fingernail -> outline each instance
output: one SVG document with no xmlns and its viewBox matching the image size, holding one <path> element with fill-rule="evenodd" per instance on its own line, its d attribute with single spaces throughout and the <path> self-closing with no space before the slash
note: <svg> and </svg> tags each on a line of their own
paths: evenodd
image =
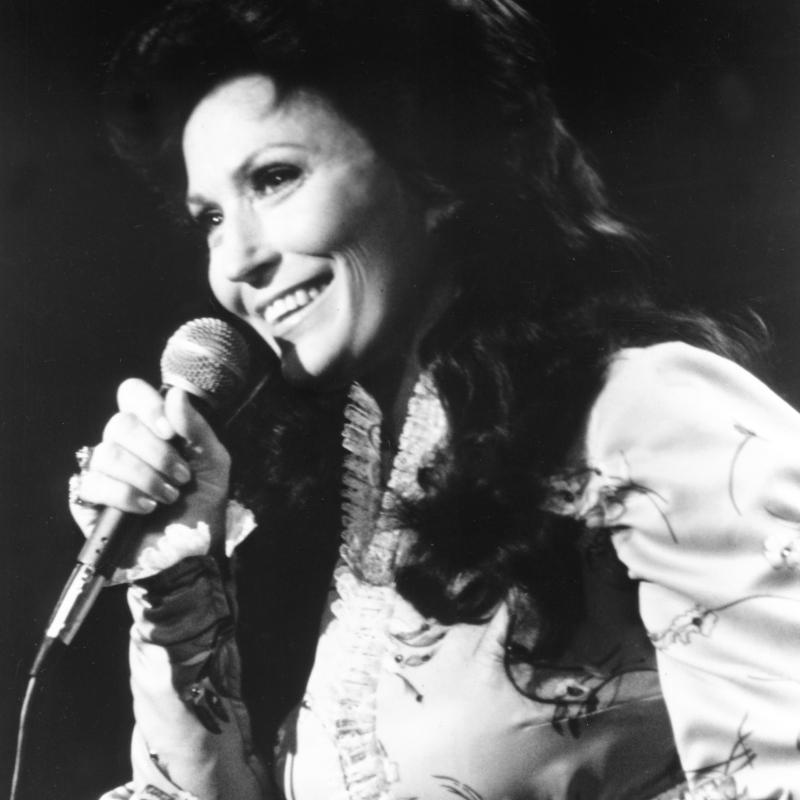
<svg viewBox="0 0 800 800">
<path fill-rule="evenodd" d="M 180 494 L 179 490 L 175 487 L 170 484 L 164 483 L 161 488 L 161 492 L 166 503 L 170 503 L 174 502 L 178 498 Z"/>
<path fill-rule="evenodd" d="M 141 497 L 137 500 L 137 504 L 142 511 L 147 512 L 151 512 L 155 509 L 157 505 L 156 501 L 150 498 L 146 497 Z"/>
<path fill-rule="evenodd" d="M 160 437 L 166 440 L 170 439 L 175 435 L 172 427 L 168 420 L 164 417 L 161 417 L 156 420 L 155 425 L 156 431 Z"/>
<path fill-rule="evenodd" d="M 191 478 L 191 472 L 184 464 L 178 463 L 173 466 L 171 473 L 174 480 L 181 484 L 187 483 Z"/>
</svg>

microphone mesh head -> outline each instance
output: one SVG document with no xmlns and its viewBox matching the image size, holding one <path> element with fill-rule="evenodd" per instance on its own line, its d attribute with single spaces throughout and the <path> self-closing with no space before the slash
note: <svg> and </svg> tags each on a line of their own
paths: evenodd
<svg viewBox="0 0 800 800">
<path fill-rule="evenodd" d="M 200 318 L 185 323 L 171 337 L 166 344 L 161 360 L 162 383 L 166 386 L 177 386 L 202 399 L 215 410 L 233 407 L 246 385 L 249 357 L 247 346 L 242 336 L 228 324 L 216 318 Z"/>
</svg>

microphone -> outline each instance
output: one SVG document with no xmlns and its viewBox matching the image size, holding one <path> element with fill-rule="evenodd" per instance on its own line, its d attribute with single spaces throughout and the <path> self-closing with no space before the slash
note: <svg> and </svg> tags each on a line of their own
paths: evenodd
<svg viewBox="0 0 800 800">
<path fill-rule="evenodd" d="M 168 340 L 161 359 L 162 391 L 178 386 L 190 395 L 194 406 L 211 422 L 232 408 L 243 393 L 247 380 L 249 353 L 243 337 L 227 323 L 215 318 L 201 318 L 185 323 Z M 79 553 L 75 567 L 60 596 L 29 674 L 34 677 L 40 673 L 55 641 L 70 644 L 93 605 L 99 593 L 109 580 L 135 538 L 135 531 L 129 530 L 140 525 L 141 517 L 107 507 L 100 512 L 94 529 Z M 238 413 L 237 409 L 226 418 L 228 422 Z"/>
</svg>

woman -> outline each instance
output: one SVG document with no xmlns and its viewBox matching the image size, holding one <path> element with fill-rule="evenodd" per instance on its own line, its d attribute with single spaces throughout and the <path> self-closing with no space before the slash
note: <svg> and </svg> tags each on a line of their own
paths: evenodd
<svg viewBox="0 0 800 800">
<path fill-rule="evenodd" d="M 72 509 L 87 531 L 100 504 L 148 516 L 146 544 L 125 578 L 131 581 L 134 782 L 110 796 L 205 798 L 630 798 L 677 797 L 686 776 L 691 797 L 787 797 L 800 790 L 797 745 L 798 582 L 797 415 L 739 365 L 746 351 L 706 318 L 659 310 L 638 286 L 638 240 L 609 210 L 600 182 L 561 123 L 541 82 L 532 24 L 512 0 L 233 2 L 180 0 L 134 35 L 114 65 L 112 108 L 118 148 L 186 208 L 207 239 L 210 283 L 218 301 L 269 347 L 267 387 L 221 441 L 175 389 L 164 398 L 140 380 L 122 384 L 117 413 L 82 470 Z"/>
</svg>

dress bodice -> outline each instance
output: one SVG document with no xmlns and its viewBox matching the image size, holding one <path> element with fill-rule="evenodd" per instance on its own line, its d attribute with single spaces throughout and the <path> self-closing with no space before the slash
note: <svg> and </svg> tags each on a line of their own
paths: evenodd
<svg viewBox="0 0 800 800">
<path fill-rule="evenodd" d="M 345 540 L 305 697 L 283 726 L 276 751 L 278 779 L 288 800 L 443 798 L 454 795 L 479 800 L 523 800 L 580 798 L 616 800 L 650 798 L 679 782 L 677 760 L 650 643 L 636 612 L 636 598 L 626 580 L 620 582 L 615 557 L 610 549 L 611 569 L 593 562 L 589 606 L 604 612 L 588 616 L 561 667 L 554 665 L 538 683 L 545 696 L 533 699 L 511 677 L 506 653 L 509 610 L 503 602 L 484 623 L 445 626 L 421 616 L 393 587 L 390 565 L 409 533 L 393 526 L 391 497 L 414 496 L 418 466 L 446 434 L 443 411 L 425 378 L 417 388 L 388 489 L 378 486 L 378 444 L 370 433 L 380 429 L 377 409 L 359 389 L 351 398 L 345 440 L 348 448 Z"/>
<path fill-rule="evenodd" d="M 392 609 L 386 618 L 385 645 L 375 696 L 375 729 L 386 786 L 374 797 L 444 799 L 454 796 L 478 800 L 538 800 L 542 798 L 612 800 L 652 798 L 680 781 L 680 773 L 650 645 L 643 628 L 619 616 L 614 643 L 608 641 L 605 655 L 597 651 L 594 669 L 565 669 L 548 676 L 549 702 L 540 702 L 521 694 L 506 674 L 504 652 L 509 612 L 503 604 L 486 624 L 443 627 L 426 620 L 392 590 L 388 590 Z M 284 724 L 277 749 L 278 777 L 288 800 L 348 799 L 336 746 L 341 673 L 345 636 L 342 619 L 331 616 L 320 639 L 314 668 L 304 700 Z M 340 585 L 355 580 L 347 572 L 336 581 Z"/>
</svg>

